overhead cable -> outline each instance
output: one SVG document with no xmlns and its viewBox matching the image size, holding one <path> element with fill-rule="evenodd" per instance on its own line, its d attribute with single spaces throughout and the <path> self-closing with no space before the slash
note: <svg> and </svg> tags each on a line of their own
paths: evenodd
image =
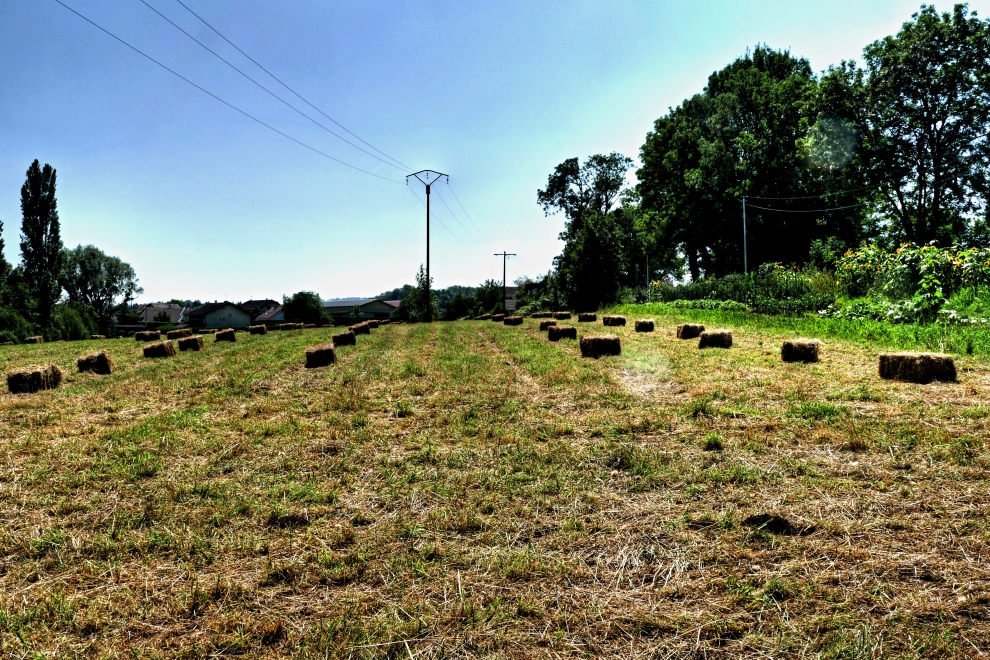
<svg viewBox="0 0 990 660">
<path fill-rule="evenodd" d="M 221 38 L 294 95 L 343 130 L 370 148 L 393 161 L 406 170 L 413 169 L 375 147 L 348 129 L 298 93 L 287 84 L 263 66 L 217 30 L 209 23 L 191 9 L 181 0 L 176 0 L 179 4 Z"/>
<path fill-rule="evenodd" d="M 455 234 L 441 221 L 434 217 L 430 219 L 435 220 L 453 237 L 464 246 L 478 254 L 482 254 L 481 252 L 466 243 Z M 411 187 L 408 187 L 411 193 L 425 208 L 426 204 L 419 197 Z"/>
<path fill-rule="evenodd" d="M 145 0 L 140 0 L 143 4 L 160 17 L 217 58 L 246 79 L 293 111 L 347 144 L 391 167 L 398 169 L 402 168 L 360 147 L 312 118 L 270 90 L 192 35 L 159 11 Z"/>
<path fill-rule="evenodd" d="M 778 209 L 764 207 L 748 204 L 746 205 L 747 209 L 752 208 L 767 211 L 783 213 L 822 213 L 856 208 L 868 205 L 870 203 L 859 203 L 859 204 L 821 209 L 800 210 Z"/>
<path fill-rule="evenodd" d="M 492 245 L 494 245 L 483 233 L 474 222 L 470 215 L 466 210 L 464 206 L 459 199 L 455 192 L 450 185 L 449 180 L 445 181 L 448 188 L 462 210 L 471 223 L 482 237 L 483 237 L 485 241 Z"/>
<path fill-rule="evenodd" d="M 175 71 L 101 26 L 77 11 L 60 0 L 54 0 L 55 2 L 114 39 L 150 61 L 204 93 L 246 117 L 266 128 L 318 154 L 347 167 L 380 179 L 400 184 L 404 182 L 373 173 L 334 157 L 299 140 L 287 134 L 228 102 Z"/>
<path fill-rule="evenodd" d="M 481 241 L 479 241 L 475 235 L 470 232 L 467 228 L 460 220 L 440 194 L 438 189 L 434 189 L 434 191 L 452 217 L 453 217 L 458 224 L 472 240 L 476 242 L 480 245 L 482 245 Z"/>
</svg>

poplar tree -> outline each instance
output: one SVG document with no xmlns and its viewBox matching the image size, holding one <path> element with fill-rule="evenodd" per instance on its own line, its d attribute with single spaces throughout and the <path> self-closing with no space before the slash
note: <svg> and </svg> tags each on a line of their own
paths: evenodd
<svg viewBox="0 0 990 660">
<path fill-rule="evenodd" d="M 54 308 L 61 296 L 61 287 L 59 281 L 64 259 L 55 191 L 56 187 L 56 171 L 48 163 L 42 167 L 36 159 L 27 170 L 25 183 L 21 190 L 22 225 L 20 247 L 25 282 L 34 300 L 34 320 L 41 330 L 50 327 Z"/>
</svg>

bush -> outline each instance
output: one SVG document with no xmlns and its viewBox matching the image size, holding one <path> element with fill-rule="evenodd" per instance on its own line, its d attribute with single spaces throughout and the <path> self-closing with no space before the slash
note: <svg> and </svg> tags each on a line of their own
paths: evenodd
<svg viewBox="0 0 990 660">
<path fill-rule="evenodd" d="M 32 325 L 13 309 L 9 308 L 0 307 L 0 341 L 20 343 L 27 337 L 34 335 L 34 329 Z"/>
<path fill-rule="evenodd" d="M 330 320 L 320 297 L 317 293 L 308 291 L 299 291 L 291 297 L 287 296 L 283 297 L 283 309 L 285 320 L 289 322 L 312 324 L 321 324 L 326 323 Z"/>
</svg>

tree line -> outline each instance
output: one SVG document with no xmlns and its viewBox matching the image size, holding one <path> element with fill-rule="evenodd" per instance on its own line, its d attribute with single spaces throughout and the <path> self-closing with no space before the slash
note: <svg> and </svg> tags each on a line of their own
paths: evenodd
<svg viewBox="0 0 990 660">
<path fill-rule="evenodd" d="M 816 75 L 807 60 L 761 44 L 710 76 L 704 89 L 657 119 L 641 147 L 635 185 L 626 184 L 632 161 L 619 153 L 567 159 L 553 170 L 536 199 L 547 215 L 564 215 L 563 250 L 540 283 L 540 296 L 532 305 L 591 309 L 647 289 L 649 281 L 711 278 L 744 271 L 743 203 L 746 199 L 746 252 L 750 272 L 765 263 L 802 264 L 813 262 L 828 267 L 847 250 L 864 243 L 889 248 L 905 243 L 984 248 L 990 244 L 986 204 L 990 187 L 990 25 L 961 3 L 943 14 L 924 4 L 897 32 L 865 47 L 862 64 L 846 60 Z"/>
<path fill-rule="evenodd" d="M 42 167 L 37 159 L 27 169 L 25 182 L 21 189 L 20 263 L 14 267 L 4 256 L 3 222 L 0 222 L 0 341 L 21 342 L 26 336 L 43 335 L 47 341 L 82 339 L 94 334 L 112 335 L 119 316 L 135 296 L 143 292 L 132 267 L 118 258 L 106 254 L 91 244 L 66 250 L 62 241 L 56 195 L 57 172 L 48 163 Z"/>
</svg>

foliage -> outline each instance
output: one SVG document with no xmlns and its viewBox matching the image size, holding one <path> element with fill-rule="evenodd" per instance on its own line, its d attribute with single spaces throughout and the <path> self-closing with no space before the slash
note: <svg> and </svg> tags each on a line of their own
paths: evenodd
<svg viewBox="0 0 990 660">
<path fill-rule="evenodd" d="M 59 281 L 69 300 L 86 304 L 95 312 L 99 334 L 113 335 L 116 318 L 136 296 L 143 292 L 132 267 L 118 258 L 106 254 L 91 244 L 64 251 L 64 268 Z M 167 314 L 163 321 L 169 321 Z"/>
<path fill-rule="evenodd" d="M 503 290 L 502 283 L 492 279 L 488 279 L 476 288 L 474 296 L 476 302 L 475 311 L 479 314 L 489 313 L 502 308 L 503 298 Z"/>
<path fill-rule="evenodd" d="M 5 342 L 21 343 L 26 337 L 33 335 L 33 326 L 13 309 L 6 307 L 0 307 L 0 341 Z"/>
<path fill-rule="evenodd" d="M 286 322 L 313 324 L 323 324 L 329 322 L 330 318 L 325 309 L 321 297 L 317 293 L 310 291 L 301 291 L 292 295 L 283 297 L 283 311 Z"/>
<path fill-rule="evenodd" d="M 43 168 L 36 159 L 27 171 L 25 182 L 21 189 L 22 224 L 20 245 L 23 269 L 23 278 L 34 302 L 33 315 L 38 327 L 47 328 L 51 322 L 54 308 L 61 296 L 61 287 L 58 280 L 62 271 L 64 259 L 56 197 L 56 171 L 47 163 Z"/>
<path fill-rule="evenodd" d="M 578 230 L 585 215 L 592 212 L 602 216 L 612 210 L 625 186 L 625 174 L 632 165 L 632 161 L 624 155 L 614 152 L 607 155 L 600 154 L 591 156 L 582 165 L 577 158 L 571 158 L 558 165 L 548 178 L 547 187 L 537 192 L 537 200 L 547 216 L 560 212 L 566 214 L 568 225 L 576 224 L 574 231 Z"/>
<path fill-rule="evenodd" d="M 625 251 L 625 235 L 615 214 L 587 213 L 577 231 L 566 231 L 567 237 L 563 251 L 554 261 L 560 279 L 559 283 L 565 302 L 570 308 L 578 310 L 597 310 L 601 305 L 615 302 L 628 266 Z"/>
<path fill-rule="evenodd" d="M 68 304 L 60 304 L 55 307 L 47 339 L 53 340 L 77 340 L 88 339 L 92 334 L 96 334 L 97 328 L 95 324 L 90 324 L 76 308 Z"/>
<path fill-rule="evenodd" d="M 449 321 L 455 320 L 473 315 L 473 313 L 476 303 L 475 298 L 471 297 L 466 297 L 459 293 L 445 306 L 443 318 Z"/>
<path fill-rule="evenodd" d="M 413 291 L 402 300 L 396 313 L 399 319 L 408 322 L 430 322 L 435 319 L 443 318 L 439 310 L 438 296 L 432 289 L 432 277 L 428 283 L 426 276 L 425 269 L 421 264 L 416 276 L 416 286 Z"/>
</svg>

